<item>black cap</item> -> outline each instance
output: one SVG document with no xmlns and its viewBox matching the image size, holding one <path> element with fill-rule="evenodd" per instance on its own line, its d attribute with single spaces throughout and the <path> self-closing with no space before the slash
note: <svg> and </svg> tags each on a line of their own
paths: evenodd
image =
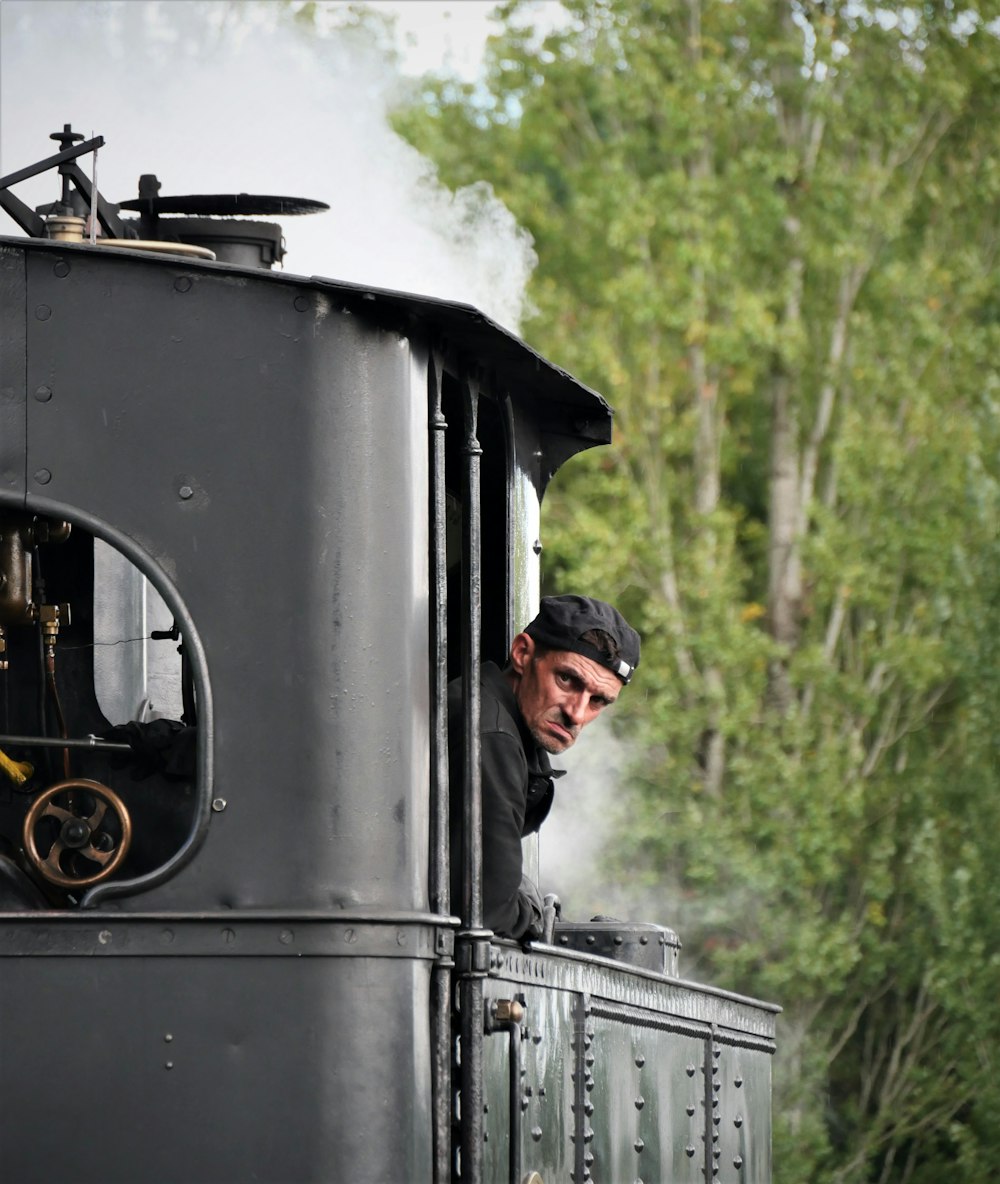
<svg viewBox="0 0 1000 1184">
<path fill-rule="evenodd" d="M 539 614 L 523 631 L 532 639 L 551 649 L 575 652 L 593 660 L 610 670 L 626 684 L 630 681 L 640 659 L 640 637 L 613 606 L 601 601 L 576 594 L 542 598 Z M 617 645 L 619 654 L 616 658 L 581 638 L 584 634 L 595 629 L 607 633 Z"/>
</svg>

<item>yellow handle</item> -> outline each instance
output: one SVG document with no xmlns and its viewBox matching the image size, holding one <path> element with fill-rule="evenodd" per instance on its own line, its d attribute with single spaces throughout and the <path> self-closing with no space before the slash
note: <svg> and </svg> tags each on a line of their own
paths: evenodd
<svg viewBox="0 0 1000 1184">
<path fill-rule="evenodd" d="M 0 750 L 0 771 L 6 774 L 9 779 L 18 785 L 24 784 L 34 772 L 33 766 L 27 762 L 19 762 L 15 761 Z"/>
</svg>

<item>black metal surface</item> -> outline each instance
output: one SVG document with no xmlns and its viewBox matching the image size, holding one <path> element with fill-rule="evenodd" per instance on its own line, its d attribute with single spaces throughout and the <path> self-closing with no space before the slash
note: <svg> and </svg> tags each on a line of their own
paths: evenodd
<svg viewBox="0 0 1000 1184">
<path fill-rule="evenodd" d="M 431 1164 L 427 1028 L 414 1026 L 415 1017 L 428 1015 L 430 963 L 401 958 L 178 957 L 165 945 L 158 955 L 113 958 L 5 958 L 0 964 L 4 987 L 0 1007 L 4 1065 L 18 1068 L 2 1075 L 3 1178 L 21 1184 L 49 1184 L 60 1179 L 82 1184 L 231 1184 L 254 1180 L 273 1184 L 428 1180 Z M 114 1125 L 109 1138 L 61 1138 L 66 1132 L 91 1132 L 104 1121 Z"/>
<path fill-rule="evenodd" d="M 678 971 L 679 938 L 673 930 L 661 925 L 596 918 L 588 922 L 557 921 L 554 926 L 552 943 L 564 948 L 585 952 L 627 963 L 663 974 L 676 975 Z"/>
<path fill-rule="evenodd" d="M 321 212 L 331 209 L 329 204 L 321 201 L 297 197 L 262 195 L 241 193 L 235 194 L 191 195 L 140 197 L 117 203 L 121 209 L 146 213 L 212 216 L 296 216 Z"/>
<path fill-rule="evenodd" d="M 22 507 L 25 487 L 27 326 L 26 315 L 26 261 L 23 251 L 4 247 L 0 242 L 0 307 L 3 311 L 2 336 L 0 343 L 0 489 L 17 509 Z"/>
<path fill-rule="evenodd" d="M 450 912 L 449 794 L 449 773 L 447 700 L 448 641 L 447 618 L 447 574 L 445 436 L 448 427 L 442 412 L 442 361 L 439 351 L 431 351 L 428 372 L 430 463 L 431 480 L 430 493 L 431 534 L 430 561 L 432 682 L 430 733 L 431 737 L 431 903 L 436 910 L 446 915 Z"/>
</svg>

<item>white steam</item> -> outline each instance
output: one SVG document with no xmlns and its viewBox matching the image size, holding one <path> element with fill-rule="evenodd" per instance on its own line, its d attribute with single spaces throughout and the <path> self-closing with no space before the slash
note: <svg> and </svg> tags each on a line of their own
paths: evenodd
<svg viewBox="0 0 1000 1184">
<path fill-rule="evenodd" d="M 102 134 L 107 142 L 98 159 L 98 187 L 111 202 L 135 197 L 139 173 L 156 173 L 165 194 L 258 193 L 310 198 L 330 203 L 330 213 L 281 220 L 289 251 L 284 265 L 290 271 L 415 292 L 472 304 L 515 332 L 525 309 L 524 291 L 536 259 L 529 237 L 484 182 L 451 194 L 438 180 L 433 166 L 388 128 L 387 111 L 397 79 L 364 40 L 332 30 L 322 37 L 300 35 L 281 23 L 279 4 L 236 5 L 220 0 L 148 0 L 3 0 L 0 9 L 0 173 L 8 174 L 58 150 L 47 137 L 68 122 L 86 136 Z M 59 195 L 59 178 L 51 172 L 12 189 L 28 206 L 54 201 Z M 0 213 L 0 234 L 20 232 Z M 89 175 L 91 157 L 79 162 Z"/>
<path fill-rule="evenodd" d="M 662 922 L 661 915 L 635 915 L 636 885 L 610 879 L 606 863 L 628 808 L 625 781 L 630 756 L 627 745 L 613 733 L 609 718 L 603 716 L 586 729 L 575 746 L 552 761 L 567 772 L 557 781 L 554 805 L 539 835 L 539 867 L 541 891 L 559 894 L 565 920 L 584 921 L 597 914 Z"/>
</svg>

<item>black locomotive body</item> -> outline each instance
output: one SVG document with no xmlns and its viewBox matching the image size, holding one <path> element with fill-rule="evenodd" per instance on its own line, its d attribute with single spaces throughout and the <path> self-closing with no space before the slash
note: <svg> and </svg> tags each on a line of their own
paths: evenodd
<svg viewBox="0 0 1000 1184">
<path fill-rule="evenodd" d="M 554 470 L 576 451 L 610 440 L 610 412 L 604 401 L 468 306 L 200 258 L 143 237 L 115 245 L 29 236 L 0 238 L 0 618 L 4 647 L 0 680 L 0 1171 L 8 1181 L 150 1184 L 460 1181 L 763 1182 L 770 1180 L 770 1072 L 775 1008 L 678 978 L 673 935 L 658 926 L 556 925 L 550 940 L 523 948 L 484 931 L 476 906 L 449 900 L 449 860 L 460 859 L 470 888 L 479 874 L 477 738 L 469 732 L 465 785 L 448 787 L 446 684 L 463 673 L 473 719 L 481 658 L 499 658 L 537 603 L 539 501 Z M 448 792 L 463 794 L 469 822 L 462 852 L 448 852 Z"/>
</svg>

